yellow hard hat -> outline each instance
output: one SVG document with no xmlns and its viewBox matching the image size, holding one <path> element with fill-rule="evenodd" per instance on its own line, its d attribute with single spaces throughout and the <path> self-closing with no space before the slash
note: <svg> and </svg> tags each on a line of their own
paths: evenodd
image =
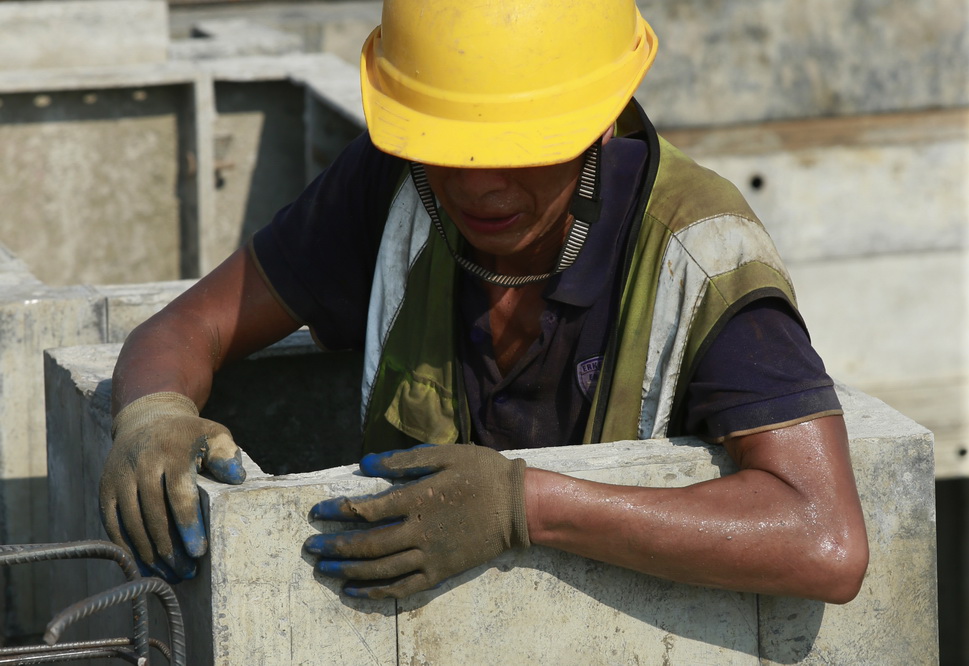
<svg viewBox="0 0 969 666">
<path fill-rule="evenodd" d="M 511 167 L 544 165 L 567 161 L 581 154 L 619 115 L 655 58 L 658 40 L 631 0 L 384 0 L 382 22 L 368 37 L 361 54 L 361 83 L 364 109 L 372 142 L 383 151 L 420 163 L 459 167 Z"/>
</svg>

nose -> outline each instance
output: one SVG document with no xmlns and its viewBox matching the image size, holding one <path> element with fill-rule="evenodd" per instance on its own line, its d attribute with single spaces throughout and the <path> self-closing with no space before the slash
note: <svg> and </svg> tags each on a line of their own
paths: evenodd
<svg viewBox="0 0 969 666">
<path fill-rule="evenodd" d="M 506 190 L 509 185 L 509 178 L 503 169 L 474 169 L 454 168 L 451 173 L 454 182 L 467 197 L 479 198 Z"/>
</svg>

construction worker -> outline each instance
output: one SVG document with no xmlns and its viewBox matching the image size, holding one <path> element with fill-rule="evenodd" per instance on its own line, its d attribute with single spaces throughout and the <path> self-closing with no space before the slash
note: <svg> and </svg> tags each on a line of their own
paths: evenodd
<svg viewBox="0 0 969 666">
<path fill-rule="evenodd" d="M 321 499 L 311 518 L 373 522 L 372 528 L 317 535 L 295 546 L 316 557 L 318 572 L 342 579 L 348 596 L 401 597 L 427 589 L 510 548 L 545 545 L 680 582 L 843 603 L 857 595 L 868 563 L 867 539 L 838 398 L 797 312 L 792 286 L 771 241 L 736 189 L 659 138 L 632 95 L 657 54 L 657 39 L 632 0 L 484 0 L 385 0 L 381 24 L 364 44 L 361 61 L 363 101 L 369 129 L 246 246 L 130 335 L 119 357 L 113 383 L 114 441 L 101 481 L 101 515 L 110 538 L 131 548 L 146 567 L 171 579 L 191 577 L 207 545 L 195 483 L 198 470 L 230 484 L 244 481 L 239 451 L 224 426 L 198 417 L 217 369 L 308 325 L 324 349 L 364 349 L 362 473 L 402 481 L 378 496 Z M 673 436 L 693 434 L 724 446 L 740 471 L 681 489 L 597 484 L 530 467 L 499 450 Z"/>
</svg>

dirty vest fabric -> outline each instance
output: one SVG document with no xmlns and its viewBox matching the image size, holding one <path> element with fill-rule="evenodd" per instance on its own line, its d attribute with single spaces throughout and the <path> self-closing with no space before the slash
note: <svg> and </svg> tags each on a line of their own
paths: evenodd
<svg viewBox="0 0 969 666">
<path fill-rule="evenodd" d="M 747 303 L 762 297 L 781 297 L 795 307 L 794 293 L 788 276 L 766 231 L 733 185 L 690 160 L 668 142 L 658 138 L 659 164 L 639 230 L 630 239 L 631 262 L 625 280 L 613 339 L 602 370 L 585 433 L 585 442 L 651 438 L 683 433 L 669 432 L 696 362 L 728 318 Z M 361 408 L 365 453 L 408 447 L 416 442 L 451 443 L 469 440 L 469 419 L 457 354 L 455 298 L 460 271 L 425 212 L 411 178 L 405 178 L 392 201 L 379 250 L 368 315 Z M 441 214 L 453 246 L 461 247 L 461 236 L 442 209 Z"/>
</svg>

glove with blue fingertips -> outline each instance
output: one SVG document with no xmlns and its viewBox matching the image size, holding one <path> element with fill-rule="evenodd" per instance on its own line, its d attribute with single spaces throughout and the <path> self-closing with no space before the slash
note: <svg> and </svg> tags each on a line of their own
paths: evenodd
<svg viewBox="0 0 969 666">
<path fill-rule="evenodd" d="M 158 575 L 173 583 L 196 574 L 196 560 L 207 551 L 207 542 L 197 487 L 197 472 L 206 472 L 220 482 L 237 485 L 245 480 L 246 474 L 239 449 L 227 428 L 218 423 L 200 417 L 195 403 L 186 396 L 172 391 L 148 394 L 130 403 L 115 417 L 112 430 L 114 443 L 105 463 L 100 484 L 100 512 L 105 529 L 111 540 L 131 551 L 143 572 Z"/>
<path fill-rule="evenodd" d="M 524 460 L 510 460 L 493 449 L 471 445 L 423 445 L 409 449 L 365 456 L 359 466 L 365 475 L 404 481 L 382 492 L 364 497 L 327 499 L 312 508 L 310 519 L 370 523 L 369 527 L 313 536 L 304 543 L 305 551 L 319 558 L 316 568 L 320 574 L 346 580 L 343 591 L 350 596 L 371 598 L 402 597 L 435 587 L 448 578 L 489 561 L 511 548 L 530 546 L 524 496 Z"/>
</svg>

